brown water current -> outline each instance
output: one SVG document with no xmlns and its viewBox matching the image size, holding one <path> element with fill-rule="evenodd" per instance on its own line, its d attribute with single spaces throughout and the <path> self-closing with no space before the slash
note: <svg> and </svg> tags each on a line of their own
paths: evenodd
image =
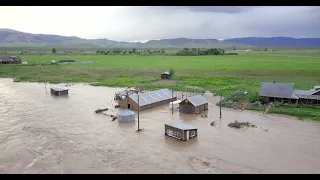
<svg viewBox="0 0 320 180">
<path fill-rule="evenodd" d="M 94 87 L 79 84 L 70 86 L 69 97 L 56 97 L 50 95 L 49 87 L 61 87 L 61 85 L 47 85 L 47 95 L 44 84 L 32 83 L 13 83 L 11 79 L 0 79 L 0 173 L 320 173 L 320 123 L 312 121 L 300 121 L 292 117 L 275 115 L 239 110 L 222 108 L 222 120 L 219 119 L 219 108 L 213 104 L 220 99 L 209 94 L 204 95 L 210 101 L 209 105 L 208 118 L 203 118 L 199 115 L 185 115 L 175 111 L 173 115 L 167 105 L 140 112 L 140 126 L 145 131 L 137 133 L 137 122 L 121 124 L 102 114 L 95 114 L 94 111 L 99 108 L 111 108 L 105 113 L 116 114 L 120 110 L 114 108 L 115 103 L 113 99 L 114 95 L 121 88 Z M 185 142 L 168 137 L 164 135 L 164 124 L 171 121 L 181 121 L 198 127 L 198 137 Z M 245 130 L 238 130 L 226 126 L 235 120 L 242 121 L 249 121 L 258 127 Z M 216 126 L 210 126 L 211 121 L 215 121 Z M 262 131 L 267 128 L 268 132 Z"/>
</svg>

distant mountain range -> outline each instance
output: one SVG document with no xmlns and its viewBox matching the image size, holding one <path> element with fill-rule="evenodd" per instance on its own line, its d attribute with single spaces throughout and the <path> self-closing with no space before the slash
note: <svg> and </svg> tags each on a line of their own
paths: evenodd
<svg viewBox="0 0 320 180">
<path fill-rule="evenodd" d="M 256 37 L 250 37 L 227 39 L 222 41 L 215 39 L 200 39 L 178 38 L 171 39 L 151 40 L 144 43 L 138 42 L 123 42 L 106 39 L 83 39 L 78 37 L 72 36 L 69 37 L 65 36 L 41 34 L 34 34 L 22 32 L 10 29 L 0 29 L 0 46 L 5 47 L 65 47 L 76 48 L 74 47 L 83 48 L 113 48 L 111 47 L 144 48 L 150 47 L 155 48 L 169 48 L 167 47 L 180 48 L 186 47 L 195 48 L 199 48 L 220 47 L 220 48 L 236 46 L 237 47 L 301 47 L 320 48 L 320 38 L 305 38 L 275 37 L 266 38 Z"/>
</svg>

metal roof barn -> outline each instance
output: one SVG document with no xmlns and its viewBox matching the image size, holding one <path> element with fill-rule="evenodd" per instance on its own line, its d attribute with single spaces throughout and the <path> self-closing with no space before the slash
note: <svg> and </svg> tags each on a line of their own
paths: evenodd
<svg viewBox="0 0 320 180">
<path fill-rule="evenodd" d="M 124 110 L 120 112 L 119 111 L 118 118 L 118 122 L 133 122 L 135 121 L 135 117 L 136 115 L 134 111 L 128 110 Z"/>
<path fill-rule="evenodd" d="M 299 98 L 294 95 L 293 94 L 294 89 L 293 91 L 294 84 L 292 83 L 279 83 L 263 82 L 260 89 L 260 96 L 270 97 L 294 99 L 298 99 Z"/>
<path fill-rule="evenodd" d="M 143 106 L 144 106 L 158 102 L 164 101 L 167 100 L 172 99 L 172 94 L 172 93 L 170 90 L 166 89 L 160 89 L 162 90 L 151 91 L 143 93 L 139 93 L 139 103 L 140 107 Z M 135 103 L 138 103 L 138 96 L 137 94 L 133 94 L 129 96 Z M 177 97 L 175 96 L 173 96 L 173 97 Z"/>
</svg>

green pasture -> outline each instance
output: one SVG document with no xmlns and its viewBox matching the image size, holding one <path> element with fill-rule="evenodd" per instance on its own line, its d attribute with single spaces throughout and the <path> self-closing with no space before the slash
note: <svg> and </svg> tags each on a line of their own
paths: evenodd
<svg viewBox="0 0 320 180">
<path fill-rule="evenodd" d="M 119 56 L 93 55 L 20 55 L 22 61 L 27 61 L 29 65 L 0 65 L 0 77 L 6 77 L 15 78 L 15 81 L 48 82 L 54 83 L 65 82 L 79 82 L 92 83 L 93 85 L 110 86 L 143 86 L 147 88 L 161 88 L 166 87 L 173 88 L 177 90 L 188 90 L 186 86 L 196 86 L 201 87 L 216 93 L 222 90 L 224 95 L 228 95 L 237 90 L 253 93 L 259 90 L 260 85 L 262 81 L 271 81 L 295 83 L 295 88 L 304 89 L 309 89 L 315 85 L 320 85 L 320 51 L 296 51 L 274 52 L 256 52 L 240 52 L 239 55 L 211 56 Z M 174 78 L 178 82 L 174 85 L 158 84 L 152 83 L 160 79 L 160 72 L 167 71 L 171 68 L 175 70 Z M 32 66 L 29 64 L 40 63 L 49 63 L 53 60 L 68 60 L 81 61 L 93 61 L 96 63 L 88 64 L 50 65 Z"/>
</svg>

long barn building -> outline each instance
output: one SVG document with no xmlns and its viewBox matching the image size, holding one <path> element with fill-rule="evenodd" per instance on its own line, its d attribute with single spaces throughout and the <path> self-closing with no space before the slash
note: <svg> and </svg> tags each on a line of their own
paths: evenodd
<svg viewBox="0 0 320 180">
<path fill-rule="evenodd" d="M 167 89 L 160 89 L 160 90 L 144 92 L 145 93 L 139 93 L 139 103 L 138 100 L 138 94 L 132 94 L 118 101 L 120 107 L 134 110 L 138 110 L 139 105 L 140 106 L 140 110 L 143 110 L 151 108 L 162 105 L 167 104 L 178 99 L 177 98 L 176 96 L 171 93 L 173 92 Z"/>
</svg>

